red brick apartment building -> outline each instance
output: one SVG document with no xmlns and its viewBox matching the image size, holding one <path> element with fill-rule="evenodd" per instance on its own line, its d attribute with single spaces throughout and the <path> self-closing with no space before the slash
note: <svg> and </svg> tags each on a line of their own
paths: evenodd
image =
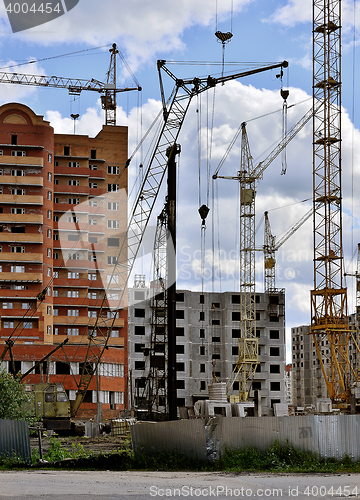
<svg viewBox="0 0 360 500">
<path fill-rule="evenodd" d="M 0 346 L 12 335 L 15 370 L 24 373 L 58 344 L 68 337 L 67 345 L 57 351 L 39 370 L 27 376 L 26 381 L 32 383 L 43 381 L 62 382 L 71 399 L 75 398 L 76 384 L 87 352 L 88 334 L 95 322 L 104 296 L 104 283 L 109 264 L 113 264 L 118 251 L 119 239 L 111 237 L 122 228 L 126 217 L 126 208 L 113 201 L 107 202 L 109 192 L 127 190 L 127 174 L 117 177 L 127 158 L 127 126 L 104 126 L 95 138 L 82 135 L 55 134 L 50 124 L 26 106 L 18 103 L 10 103 L 0 107 L 0 313 L 1 317 Z M 103 354 L 100 365 L 98 394 L 94 376 L 78 416 L 92 416 L 96 411 L 97 393 L 103 404 L 104 414 L 115 416 L 124 408 L 127 372 L 127 308 L 113 312 L 106 301 L 100 317 L 109 319 L 116 314 L 108 349 Z M 46 297 L 38 308 L 37 295 L 46 288 Z M 2 367 L 10 371 L 8 353 Z"/>
</svg>

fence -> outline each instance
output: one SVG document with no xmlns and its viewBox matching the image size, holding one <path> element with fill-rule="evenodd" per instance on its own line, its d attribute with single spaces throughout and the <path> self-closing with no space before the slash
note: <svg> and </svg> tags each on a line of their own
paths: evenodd
<svg viewBox="0 0 360 500">
<path fill-rule="evenodd" d="M 360 460 L 360 415 L 311 415 L 291 417 L 259 417 L 233 418 L 216 417 L 205 419 L 197 419 L 155 423 L 147 422 L 138 422 L 130 427 L 131 436 L 133 447 L 135 453 L 142 452 L 151 455 L 161 451 L 174 451 L 181 452 L 190 457 L 195 456 L 201 459 L 213 460 L 220 457 L 228 449 L 240 449 L 250 445 L 263 450 L 267 448 L 276 440 L 283 444 L 287 440 L 293 445 L 303 450 L 309 450 L 317 453 L 324 458 L 334 458 L 339 459 L 347 455 L 354 460 Z"/>
<path fill-rule="evenodd" d="M 26 421 L 19 421 L 0 419 L 0 456 L 10 456 L 15 455 L 22 458 L 27 463 L 31 463 L 30 439 L 28 425 Z"/>
</svg>

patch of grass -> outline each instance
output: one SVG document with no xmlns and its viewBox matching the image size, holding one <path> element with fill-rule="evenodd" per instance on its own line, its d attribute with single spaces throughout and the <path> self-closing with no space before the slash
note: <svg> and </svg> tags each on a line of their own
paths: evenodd
<svg viewBox="0 0 360 500">
<path fill-rule="evenodd" d="M 247 447 L 240 450 L 229 450 L 219 459 L 213 462 L 202 461 L 197 458 L 190 458 L 181 453 L 171 452 L 162 452 L 152 456 L 140 452 L 135 456 L 129 448 L 110 453 L 100 453 L 86 452 L 81 444 L 73 444 L 70 452 L 63 447 L 58 439 L 52 437 L 49 451 L 43 458 L 53 463 L 41 465 L 52 469 L 57 468 L 69 470 L 137 470 L 160 471 L 217 471 L 240 472 L 244 471 L 257 472 L 271 472 L 275 473 L 284 472 L 316 472 L 321 473 L 360 472 L 360 461 L 352 462 L 350 458 L 346 457 L 341 460 L 321 458 L 318 454 L 308 451 L 303 451 L 288 442 L 281 444 L 277 441 L 264 452 L 252 447 Z M 33 459 L 38 458 L 38 453 L 34 452 Z"/>
</svg>

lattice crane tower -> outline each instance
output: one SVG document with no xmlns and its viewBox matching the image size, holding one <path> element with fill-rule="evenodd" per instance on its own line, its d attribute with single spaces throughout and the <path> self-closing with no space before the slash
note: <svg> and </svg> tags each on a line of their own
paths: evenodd
<svg viewBox="0 0 360 500">
<path fill-rule="evenodd" d="M 347 312 L 347 291 L 343 284 L 342 214 L 341 179 L 341 0 L 313 0 L 313 106 L 315 111 L 313 118 L 313 193 L 314 215 L 313 221 L 314 239 L 314 288 L 311 292 L 311 330 L 330 397 L 334 403 L 348 402 L 349 398 L 349 389 L 348 378 L 349 374 L 348 343 L 350 335 Z M 327 359 L 321 351 L 323 339 L 328 340 L 331 354 Z"/>
</svg>

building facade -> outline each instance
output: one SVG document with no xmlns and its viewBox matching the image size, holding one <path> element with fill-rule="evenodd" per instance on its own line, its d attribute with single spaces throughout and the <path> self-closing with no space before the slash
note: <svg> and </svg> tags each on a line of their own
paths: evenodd
<svg viewBox="0 0 360 500">
<path fill-rule="evenodd" d="M 238 356 L 238 344 L 240 333 L 240 294 L 232 292 L 215 293 L 207 292 L 203 293 L 186 290 L 178 290 L 176 308 L 177 376 L 177 390 L 178 406 L 191 406 L 198 400 L 208 398 L 208 384 L 212 382 L 214 375 L 219 382 L 227 382 L 230 378 Z M 272 414 L 273 403 L 286 403 L 284 372 L 285 374 L 285 339 L 284 292 L 280 291 L 270 295 L 262 293 L 256 294 L 256 334 L 259 346 L 259 362 L 252 385 L 250 398 L 255 390 L 261 391 L 262 414 L 267 415 Z M 137 288 L 129 289 L 129 327 L 128 332 L 129 362 L 132 384 L 132 405 L 139 406 L 143 397 L 150 360 L 146 350 L 150 346 L 153 301 L 151 288 Z M 238 389 L 238 382 L 235 382 L 230 394 L 235 394 Z"/>
<path fill-rule="evenodd" d="M 328 392 L 321 366 L 315 346 L 312 335 L 309 335 L 310 329 L 310 324 L 291 328 L 292 344 L 292 402 L 294 406 L 306 407 L 311 406 L 316 406 L 317 399 L 329 398 Z M 325 338 L 321 343 L 322 357 L 325 368 L 330 367 L 330 359 L 331 355 L 329 341 Z M 349 362 L 356 368 L 359 358 L 359 354 L 353 342 L 349 343 Z M 349 315 L 349 327 L 355 329 L 356 325 L 355 314 Z"/>
<path fill-rule="evenodd" d="M 121 243 L 120 233 L 126 226 L 126 203 L 119 203 L 120 193 L 127 191 L 127 174 L 119 175 L 127 159 L 127 127 L 104 126 L 95 138 L 82 135 L 55 134 L 49 123 L 22 104 L 12 103 L 0 107 L 0 309 L 1 319 L 0 340 L 3 344 L 10 336 L 15 342 L 13 348 L 16 372 L 25 372 L 58 344 L 68 339 L 66 347 L 58 351 L 39 369 L 26 378 L 29 383 L 39 382 L 46 377 L 52 382 L 63 382 L 71 400 L 75 398 L 76 386 L 86 355 L 89 334 L 92 330 L 99 312 L 103 324 L 114 323 L 108 349 L 104 352 L 99 370 L 98 389 L 94 376 L 81 409 L 84 415 L 92 415 L 96 409 L 97 394 L 105 409 L 117 411 L 124 407 L 127 365 L 127 311 L 116 306 L 116 296 L 119 296 L 120 286 L 113 271 Z M 109 275 L 113 287 L 103 303 L 104 291 L 109 283 Z M 7 356 L 3 364 L 7 370 L 11 370 Z M 39 295 L 43 292 L 43 300 L 39 301 Z"/>
</svg>

